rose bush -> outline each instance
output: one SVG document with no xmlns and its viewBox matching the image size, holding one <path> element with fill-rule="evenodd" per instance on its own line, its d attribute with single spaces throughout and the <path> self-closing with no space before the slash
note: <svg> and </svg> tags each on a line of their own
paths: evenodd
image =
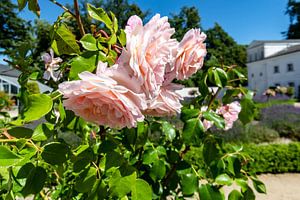
<svg viewBox="0 0 300 200">
<path fill-rule="evenodd" d="M 21 86 L 19 97 L 23 105 L 19 117 L 5 124 L 1 130 L 0 143 L 0 194 L 2 199 L 12 199 L 32 195 L 37 199 L 126 199 L 139 200 L 194 197 L 200 196 L 201 200 L 212 199 L 226 199 L 221 187 L 235 183 L 240 186 L 240 190 L 234 190 L 228 195 L 228 199 L 255 199 L 254 192 L 248 184 L 250 179 L 258 192 L 265 192 L 265 187 L 252 173 L 242 170 L 243 165 L 251 161 L 250 157 L 243 152 L 241 147 L 233 147 L 229 152 L 225 149 L 221 140 L 211 132 L 212 125 L 219 129 L 229 129 L 238 118 L 244 123 L 250 122 L 253 118 L 254 105 L 252 101 L 252 92 L 240 86 L 239 81 L 245 78 L 232 66 L 202 67 L 206 53 L 205 40 L 206 36 L 198 29 L 193 29 L 187 32 L 181 42 L 171 37 L 177 31 L 170 27 L 167 17 L 161 17 L 157 14 L 144 25 L 138 16 L 129 17 L 125 30 L 119 29 L 117 19 L 113 13 L 108 14 L 103 9 L 87 4 L 88 13 L 92 19 L 103 22 L 103 26 L 98 27 L 90 33 L 84 33 L 79 15 L 68 10 L 54 23 L 51 33 L 52 44 L 50 54 L 42 54 L 46 67 L 36 68 L 29 66 L 17 66 L 23 71 L 18 80 Z M 189 104 L 182 106 L 183 99 L 178 92 L 183 87 L 173 81 L 190 78 L 197 70 L 201 70 L 201 80 L 200 95 Z M 202 169 L 184 160 L 185 154 L 193 147 L 202 147 L 204 162 Z M 53 87 L 53 91 L 43 94 L 30 94 L 26 89 L 27 82 L 36 80 L 43 81 Z M 72 18 L 76 18 L 81 35 L 74 35 L 71 28 L 64 23 Z M 39 14 L 38 1 L 29 1 L 29 9 Z M 26 0 L 19 1 L 20 8 L 25 8 Z"/>
</svg>

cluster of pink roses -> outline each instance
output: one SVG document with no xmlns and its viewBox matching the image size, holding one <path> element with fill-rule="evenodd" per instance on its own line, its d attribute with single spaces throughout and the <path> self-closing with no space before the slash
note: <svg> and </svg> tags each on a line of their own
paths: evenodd
<svg viewBox="0 0 300 200">
<path fill-rule="evenodd" d="M 216 113 L 220 115 L 224 118 L 225 122 L 225 129 L 223 130 L 228 130 L 232 128 L 233 124 L 238 118 L 238 116 L 241 110 L 241 106 L 239 102 L 236 101 L 229 104 L 227 104 L 223 106 L 216 110 Z M 206 130 L 212 127 L 213 126 L 213 122 L 206 120 L 204 120 L 203 123 L 204 127 Z"/>
<path fill-rule="evenodd" d="M 65 96 L 64 104 L 66 108 L 71 110 L 86 120 L 101 125 L 107 125 L 113 128 L 135 127 L 138 122 L 144 120 L 144 115 L 159 116 L 173 115 L 180 112 L 181 108 L 180 97 L 176 92 L 182 86 L 171 82 L 175 79 L 183 80 L 188 78 L 203 66 L 204 58 L 206 54 L 206 45 L 203 43 L 207 36 L 198 29 L 193 29 L 187 32 L 181 42 L 171 38 L 175 31 L 170 25 L 167 17 L 161 17 L 157 13 L 148 23 L 143 26 L 142 20 L 137 16 L 132 16 L 128 21 L 125 29 L 127 41 L 126 46 L 123 50 L 115 65 L 111 67 L 107 67 L 107 63 L 99 62 L 96 74 L 85 72 L 80 73 L 78 81 L 65 82 L 59 85 L 59 91 Z"/>
</svg>

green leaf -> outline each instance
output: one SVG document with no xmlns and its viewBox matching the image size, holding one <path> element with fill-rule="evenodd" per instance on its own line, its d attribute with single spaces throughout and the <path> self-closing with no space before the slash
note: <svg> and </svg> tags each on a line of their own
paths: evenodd
<svg viewBox="0 0 300 200">
<path fill-rule="evenodd" d="M 218 145 L 214 142 L 212 141 L 208 141 L 204 143 L 203 150 L 203 156 L 204 160 L 207 165 L 210 165 L 211 162 L 215 160 L 218 154 L 218 150 L 216 145 Z"/>
<path fill-rule="evenodd" d="M 80 48 L 76 41 L 76 37 L 75 36 L 69 29 L 65 24 L 61 24 L 57 29 L 55 29 L 53 34 L 51 47 L 57 55 L 68 54 L 66 55 L 79 54 L 80 52 Z"/>
<path fill-rule="evenodd" d="M 29 10 L 36 14 L 39 18 L 40 16 L 40 8 L 38 2 L 38 0 L 28 0 L 28 6 Z"/>
<path fill-rule="evenodd" d="M 86 170 L 79 174 L 79 175 L 76 180 L 75 187 L 76 191 L 84 193 L 90 191 L 96 180 L 96 177 L 97 171 L 94 167 L 90 167 L 90 168 Z"/>
<path fill-rule="evenodd" d="M 242 108 L 240 113 L 239 114 L 239 118 L 243 124 L 246 124 L 250 122 L 254 119 L 254 115 L 255 113 L 256 107 L 253 101 L 247 98 L 243 98 L 240 103 Z"/>
<path fill-rule="evenodd" d="M 215 122 L 213 123 L 219 128 L 224 129 L 225 127 L 225 123 L 224 119 L 215 113 L 214 112 L 206 111 L 204 112 L 203 113 L 203 117 L 209 121 Z"/>
<path fill-rule="evenodd" d="M 52 101 L 51 97 L 45 94 L 31 94 L 33 95 L 29 95 L 28 98 L 29 104 L 25 111 L 23 115 L 23 120 L 27 122 L 34 121 L 39 119 L 48 113 L 52 108 Z"/>
<path fill-rule="evenodd" d="M 112 34 L 110 38 L 109 38 L 107 42 L 109 43 L 107 44 L 112 44 L 110 45 L 116 44 L 117 40 L 117 38 L 116 34 Z"/>
<path fill-rule="evenodd" d="M 47 176 L 47 174 L 44 168 L 38 166 L 38 167 L 33 168 L 30 172 L 26 180 L 26 182 L 24 187 L 21 192 L 25 197 L 29 195 L 30 194 L 36 194 L 40 192 L 44 186 Z"/>
<path fill-rule="evenodd" d="M 33 133 L 32 138 L 33 140 L 38 142 L 39 141 L 45 141 L 53 135 L 53 133 L 54 125 L 49 123 L 41 123 L 43 124 L 39 124 L 35 129 Z"/>
<path fill-rule="evenodd" d="M 29 175 L 32 169 L 36 168 L 35 167 L 32 163 L 27 163 L 21 167 L 17 174 L 16 178 L 20 179 L 27 178 Z"/>
<path fill-rule="evenodd" d="M 187 196 L 192 195 L 197 191 L 198 183 L 198 178 L 194 175 L 196 174 L 191 173 L 188 173 L 180 175 L 180 183 L 183 195 Z"/>
<path fill-rule="evenodd" d="M 225 200 L 225 198 L 223 194 L 216 188 L 212 186 L 209 184 L 202 184 L 201 186 L 200 184 L 199 191 L 199 195 L 201 200 Z"/>
<path fill-rule="evenodd" d="M 97 63 L 98 53 L 96 54 L 93 52 L 87 52 L 89 53 L 85 53 L 72 59 L 70 72 L 69 77 L 71 79 L 78 79 L 78 74 L 84 71 L 88 71 L 91 72 L 95 70 Z"/>
<path fill-rule="evenodd" d="M 135 184 L 132 189 L 132 200 L 151 200 L 152 198 L 152 190 L 150 185 L 145 181 L 141 179 L 137 179 Z"/>
<path fill-rule="evenodd" d="M 112 18 L 113 28 L 114 33 L 117 33 L 118 29 L 118 21 L 113 12 L 110 12 L 111 18 Z"/>
<path fill-rule="evenodd" d="M 87 4 L 87 7 L 88 13 L 92 18 L 102 22 L 105 24 L 108 29 L 113 30 L 113 24 L 107 13 L 101 8 L 96 8 L 90 4 Z"/>
<path fill-rule="evenodd" d="M 242 200 L 243 196 L 240 192 L 236 190 L 232 190 L 229 195 L 228 198 L 228 200 Z"/>
<path fill-rule="evenodd" d="M 208 70 L 208 77 L 210 82 L 219 87 L 225 87 L 227 82 L 228 77 L 227 76 L 226 72 L 223 70 L 222 69 L 213 67 Z"/>
<path fill-rule="evenodd" d="M 162 124 L 162 130 L 165 135 L 166 135 L 166 139 L 169 141 L 173 141 L 171 140 L 175 139 L 176 135 L 176 130 L 169 122 L 165 121 L 163 121 Z"/>
<path fill-rule="evenodd" d="M 135 172 L 130 175 L 122 177 L 119 171 L 116 171 L 111 178 L 109 182 L 109 187 L 112 193 L 112 195 L 117 197 L 120 198 L 124 197 L 127 194 L 131 191 L 136 182 L 136 174 Z"/>
<path fill-rule="evenodd" d="M 57 142 L 53 142 L 45 145 L 43 151 L 41 155 L 42 157 L 47 163 L 55 165 L 57 164 L 61 164 L 67 161 L 67 156 L 69 152 L 69 149 L 67 145 L 62 143 Z"/>
<path fill-rule="evenodd" d="M 143 156 L 143 164 L 147 164 L 145 165 L 153 163 L 159 159 L 157 150 L 153 149 L 148 149 L 150 150 L 146 150 Z"/>
<path fill-rule="evenodd" d="M 228 77 L 226 73 L 223 69 L 219 68 L 216 68 L 216 73 L 217 73 L 219 78 L 221 82 L 221 86 L 224 87 L 225 87 L 227 83 Z"/>
<path fill-rule="evenodd" d="M 0 167 L 7 167 L 15 165 L 23 159 L 22 157 L 11 151 L 11 150 L 4 146 L 0 146 Z"/>
<path fill-rule="evenodd" d="M 266 189 L 265 184 L 261 181 L 255 178 L 251 178 L 253 183 L 253 185 L 256 191 L 260 193 L 265 193 L 266 195 Z"/>
<path fill-rule="evenodd" d="M 181 113 L 181 117 L 180 115 L 181 120 L 185 122 L 186 121 L 190 119 L 195 118 L 199 116 L 200 110 L 198 109 L 183 109 Z"/>
<path fill-rule="evenodd" d="M 120 36 L 119 34 L 118 39 L 121 45 L 124 46 L 126 45 L 126 34 L 124 30 L 122 28 L 120 31 Z"/>
<path fill-rule="evenodd" d="M 29 129 L 30 128 L 20 127 L 15 127 L 9 130 L 8 131 L 9 134 L 14 137 L 19 138 L 27 138 L 25 139 L 31 138 L 32 134 L 33 134 L 33 130 Z"/>
<path fill-rule="evenodd" d="M 80 42 L 85 49 L 91 51 L 96 51 L 98 50 L 97 45 L 97 41 L 93 36 L 92 34 L 88 34 L 84 35 L 81 39 Z"/>
<path fill-rule="evenodd" d="M 246 192 L 245 190 L 242 194 L 243 196 L 242 200 L 255 200 L 255 195 L 253 191 L 250 187 L 247 187 Z"/>
<path fill-rule="evenodd" d="M 226 174 L 221 174 L 217 176 L 215 180 L 216 183 L 222 185 L 228 185 L 228 186 L 232 185 L 233 181 L 232 178 L 231 178 Z"/>
<path fill-rule="evenodd" d="M 198 143 L 201 137 L 204 132 L 204 128 L 202 122 L 197 118 L 194 118 L 187 120 L 184 125 L 183 132 L 183 140 L 187 143 L 194 143 L 194 142 Z"/>
<path fill-rule="evenodd" d="M 18 0 L 18 5 L 19 11 L 23 10 L 25 7 L 27 3 L 27 0 Z"/>
<path fill-rule="evenodd" d="M 158 161 L 154 162 L 150 170 L 150 174 L 149 174 L 153 181 L 160 180 L 165 176 L 166 172 L 166 167 L 164 163 L 164 161 L 160 160 L 156 160 Z"/>
</svg>

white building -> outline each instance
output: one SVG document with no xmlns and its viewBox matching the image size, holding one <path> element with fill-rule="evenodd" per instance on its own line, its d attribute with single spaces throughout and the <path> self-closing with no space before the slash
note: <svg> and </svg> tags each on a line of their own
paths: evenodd
<svg viewBox="0 0 300 200">
<path fill-rule="evenodd" d="M 247 53 L 248 59 L 247 63 L 248 75 L 248 85 L 250 90 L 256 91 L 257 96 L 261 96 L 264 91 L 270 87 L 279 86 L 289 86 L 295 88 L 295 95 L 299 97 L 300 87 L 300 39 L 298 40 L 279 40 L 253 41 L 247 49 Z"/>
</svg>

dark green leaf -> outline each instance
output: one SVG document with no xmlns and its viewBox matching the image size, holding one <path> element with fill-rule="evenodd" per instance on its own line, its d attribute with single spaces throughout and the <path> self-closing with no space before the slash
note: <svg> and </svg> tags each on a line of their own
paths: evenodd
<svg viewBox="0 0 300 200">
<path fill-rule="evenodd" d="M 23 127 L 15 127 L 9 130 L 8 131 L 9 134 L 14 137 L 19 138 L 31 138 L 31 137 L 33 133 L 33 131 L 31 129 Z"/>
<path fill-rule="evenodd" d="M 216 188 L 212 186 L 209 184 L 202 184 L 201 186 L 200 184 L 199 191 L 200 199 L 203 200 L 225 200 L 225 198 L 223 194 Z"/>
<path fill-rule="evenodd" d="M 180 115 L 182 121 L 184 121 L 184 122 L 190 119 L 195 118 L 199 116 L 200 110 L 198 109 L 183 109 L 181 113 L 181 117 Z"/>
<path fill-rule="evenodd" d="M 204 112 L 203 113 L 203 117 L 209 121 L 215 122 L 213 123 L 219 128 L 224 129 L 225 127 L 225 123 L 224 119 L 215 113 L 208 111 Z"/>
<path fill-rule="evenodd" d="M 240 103 L 242 108 L 240 113 L 239 114 L 239 118 L 243 124 L 246 124 L 252 121 L 254 118 L 255 111 L 256 107 L 252 100 L 248 99 L 249 98 L 246 98 L 242 99 Z"/>
<path fill-rule="evenodd" d="M 156 160 L 158 161 L 154 162 L 150 170 L 150 174 L 149 174 L 153 181 L 160 180 L 165 176 L 166 172 L 166 167 L 164 163 L 164 161 L 160 160 Z"/>
<path fill-rule="evenodd" d="M 97 41 L 93 36 L 92 34 L 88 34 L 84 35 L 81 39 L 80 42 L 85 49 L 91 51 L 96 51 L 98 50 L 97 45 Z"/>
<path fill-rule="evenodd" d="M 26 183 L 23 189 L 22 188 L 22 193 L 24 196 L 28 196 L 30 194 L 37 194 L 41 191 L 44 186 L 47 176 L 47 174 L 44 168 L 38 166 L 38 167 L 33 168 L 30 172 L 26 180 Z"/>
<path fill-rule="evenodd" d="M 28 0 L 28 6 L 29 10 L 36 14 L 39 18 L 40 15 L 40 8 L 38 2 L 38 0 Z"/>
<path fill-rule="evenodd" d="M 242 194 L 243 196 L 242 200 L 255 200 L 255 195 L 253 191 L 250 187 L 247 187 L 246 192 L 245 190 Z"/>
<path fill-rule="evenodd" d="M 251 178 L 253 183 L 253 185 L 256 191 L 260 193 L 266 193 L 266 188 L 264 183 L 259 180 L 255 178 Z"/>
<path fill-rule="evenodd" d="M 22 157 L 11 151 L 11 150 L 4 146 L 0 146 L 0 167 L 6 167 L 15 165 L 23 159 Z"/>
<path fill-rule="evenodd" d="M 27 3 L 27 0 L 18 0 L 18 5 L 19 11 L 23 10 L 25 7 Z"/>
<path fill-rule="evenodd" d="M 188 173 L 180 175 L 180 183 L 183 195 L 187 196 L 192 195 L 197 191 L 198 183 L 198 178 L 194 175 L 196 174 L 191 173 Z"/>
<path fill-rule="evenodd" d="M 232 190 L 229 195 L 228 198 L 228 200 L 242 200 L 243 196 L 242 195 L 239 191 L 235 190 Z"/>
<path fill-rule="evenodd" d="M 211 165 L 209 164 L 216 159 L 218 152 L 217 146 L 216 145 L 218 144 L 212 141 L 208 141 L 204 143 L 203 152 L 204 161 L 205 161 L 207 165 Z"/>
<path fill-rule="evenodd" d="M 228 185 L 228 186 L 232 185 L 233 180 L 226 174 L 221 174 L 217 176 L 215 180 L 216 183 L 222 185 Z"/>
<path fill-rule="evenodd" d="M 79 192 L 85 193 L 86 192 L 90 191 L 96 180 L 96 177 L 97 171 L 94 167 L 90 167 L 90 168 L 86 170 L 79 174 L 79 175 L 76 180 L 75 187 L 75 189 Z"/>
<path fill-rule="evenodd" d="M 36 167 L 31 163 L 27 163 L 21 167 L 17 174 L 16 178 L 20 179 L 27 178 L 29 175 L 32 169 Z"/>
<path fill-rule="evenodd" d="M 197 143 L 198 143 L 201 137 L 204 132 L 204 128 L 202 122 L 197 118 L 193 118 L 188 120 L 187 120 L 184 125 L 183 132 L 183 138 L 184 140 L 187 144 L 196 142 Z"/>
<path fill-rule="evenodd" d="M 53 142 L 45 145 L 43 151 L 41 155 L 44 160 L 48 163 L 55 165 L 57 164 L 61 164 L 67 161 L 67 156 L 69 152 L 69 149 L 67 145 L 62 143 L 57 142 Z"/>
</svg>

